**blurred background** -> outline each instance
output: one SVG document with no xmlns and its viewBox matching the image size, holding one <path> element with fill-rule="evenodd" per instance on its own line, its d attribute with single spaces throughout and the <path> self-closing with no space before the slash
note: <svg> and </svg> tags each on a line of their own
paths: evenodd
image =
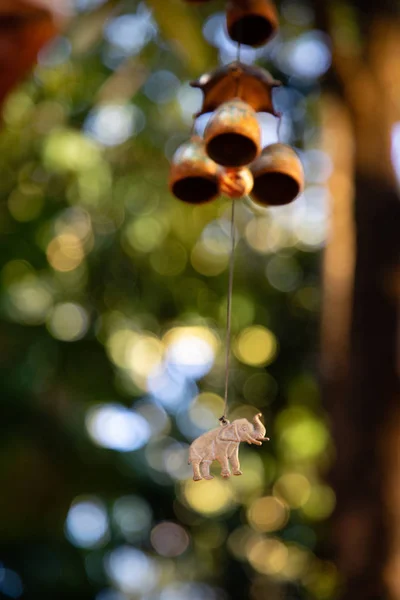
<svg viewBox="0 0 400 600">
<path fill-rule="evenodd" d="M 397 194 L 400 174 L 400 12 L 396 0 L 280 0 L 281 33 L 263 49 L 242 48 L 242 62 L 261 64 L 285 84 L 275 92 L 275 105 L 283 114 L 281 138 L 299 151 L 308 184 L 302 197 L 289 207 L 264 209 L 245 201 L 237 203 L 237 243 L 233 311 L 232 378 L 229 419 L 263 413 L 271 443 L 240 449 L 243 477 L 194 483 L 187 462 L 188 446 L 195 437 L 217 425 L 222 407 L 230 203 L 226 198 L 202 207 L 183 206 L 169 194 L 167 185 L 169 161 L 178 146 L 189 138 L 193 113 L 200 109 L 201 95 L 188 81 L 236 58 L 236 48 L 225 32 L 224 3 L 216 0 L 199 7 L 175 0 L 0 0 L 0 91 L 2 121 L 0 132 L 0 367 L 0 598 L 103 600 L 232 600 L 329 599 L 378 600 L 400 598 L 400 433 L 398 312 L 400 289 L 400 207 Z M 277 121 L 270 115 L 260 114 L 264 145 L 277 140 Z M 207 116 L 198 119 L 196 131 L 203 132 Z"/>
</svg>

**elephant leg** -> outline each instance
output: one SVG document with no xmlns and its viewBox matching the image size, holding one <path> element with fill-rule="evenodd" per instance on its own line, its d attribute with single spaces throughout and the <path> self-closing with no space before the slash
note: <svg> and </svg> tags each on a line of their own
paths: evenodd
<svg viewBox="0 0 400 600">
<path fill-rule="evenodd" d="M 201 468 L 201 473 L 204 479 L 209 480 L 213 479 L 213 477 L 210 473 L 210 468 L 212 461 L 210 460 L 205 460 L 201 463 L 200 470 Z"/>
<path fill-rule="evenodd" d="M 221 475 L 226 478 L 231 476 L 229 465 L 228 458 L 227 456 L 218 456 L 217 459 L 221 466 Z"/>
<path fill-rule="evenodd" d="M 194 481 L 198 481 L 202 479 L 202 477 L 200 471 L 200 467 L 201 459 L 196 459 L 198 460 L 192 460 L 193 475 L 193 479 Z"/>
<path fill-rule="evenodd" d="M 233 475 L 237 476 L 242 475 L 242 471 L 240 470 L 239 453 L 239 444 L 232 453 L 229 458 L 233 469 Z"/>
</svg>

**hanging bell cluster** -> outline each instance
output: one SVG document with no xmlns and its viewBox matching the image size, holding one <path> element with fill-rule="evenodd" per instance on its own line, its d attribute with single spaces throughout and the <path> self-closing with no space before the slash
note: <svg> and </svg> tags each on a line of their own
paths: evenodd
<svg viewBox="0 0 400 600">
<path fill-rule="evenodd" d="M 264 69 L 235 61 L 202 76 L 190 84 L 203 92 L 202 108 L 194 117 L 213 112 L 204 132 L 204 140 L 197 135 L 179 148 L 173 157 L 170 176 L 170 189 L 178 199 L 191 204 L 200 204 L 208 202 L 222 194 L 234 199 L 249 195 L 257 203 L 264 206 L 275 206 L 289 204 L 304 190 L 304 174 L 302 165 L 296 153 L 290 146 L 280 143 L 273 144 L 262 149 L 261 142 L 261 130 L 257 117 L 257 112 L 266 112 L 278 117 L 273 105 L 272 90 L 282 84 Z M 256 46 L 263 44 L 276 33 L 278 26 L 276 8 L 270 0 L 229 0 L 227 4 L 227 29 L 231 38 L 241 44 Z M 193 0 L 185 0 L 194 4 Z"/>
</svg>

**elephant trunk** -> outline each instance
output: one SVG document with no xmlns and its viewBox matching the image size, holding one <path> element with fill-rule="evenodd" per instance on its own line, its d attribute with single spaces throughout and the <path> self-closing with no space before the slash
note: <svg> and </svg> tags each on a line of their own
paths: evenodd
<svg viewBox="0 0 400 600">
<path fill-rule="evenodd" d="M 262 442 L 255 438 L 250 435 L 249 435 L 245 438 L 244 442 L 245 441 L 249 444 L 262 445 Z"/>
<path fill-rule="evenodd" d="M 254 437 L 257 439 L 262 439 L 265 437 L 266 429 L 260 419 L 261 415 L 261 413 L 260 413 L 256 415 L 255 416 L 253 420 L 254 424 Z"/>
</svg>

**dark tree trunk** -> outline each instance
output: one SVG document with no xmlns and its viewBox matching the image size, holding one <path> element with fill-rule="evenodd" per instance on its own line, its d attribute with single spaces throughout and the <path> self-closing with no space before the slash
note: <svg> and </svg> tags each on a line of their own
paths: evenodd
<svg viewBox="0 0 400 600">
<path fill-rule="evenodd" d="M 385 571 L 390 552 L 393 527 L 388 512 L 388 490 L 391 486 L 392 470 L 388 468 L 389 441 L 394 442 L 388 428 L 398 421 L 399 388 L 396 367 L 396 348 L 398 317 L 398 301 L 396 297 L 396 279 L 398 275 L 400 251 L 400 204 L 396 190 L 388 186 L 386 182 L 364 176 L 356 177 L 356 200 L 355 211 L 356 233 L 356 262 L 348 378 L 339 388 L 340 396 L 336 396 L 336 387 L 332 387 L 329 395 L 333 419 L 337 458 L 332 477 L 337 496 L 337 508 L 334 531 L 338 563 L 348 582 L 342 600 L 383 600 L 390 597 L 386 588 Z M 400 446 L 400 426 L 397 431 L 397 441 Z"/>
<path fill-rule="evenodd" d="M 353 251 L 349 239 L 354 238 L 354 255 L 342 260 L 347 280 L 340 279 L 341 263 L 332 259 L 340 248 L 341 231 L 333 219 L 333 240 L 328 243 L 325 264 L 325 300 L 324 304 L 322 372 L 327 407 L 330 412 L 337 455 L 331 478 L 337 497 L 337 506 L 332 526 L 332 538 L 336 563 L 346 580 L 339 600 L 400 600 L 400 406 L 397 346 L 400 301 L 400 202 L 391 157 L 391 136 L 393 124 L 399 120 L 400 79 L 394 74 L 400 72 L 400 22 L 397 3 L 350 0 L 347 4 L 355 9 L 353 27 L 359 27 L 361 44 L 336 35 L 341 23 L 336 3 L 314 0 L 319 26 L 331 34 L 333 45 L 333 71 L 325 86 L 334 93 L 337 102 L 350 115 L 351 161 L 345 174 L 353 183 L 353 222 L 347 225 L 346 250 Z M 341 189 L 338 185 L 332 206 L 339 211 L 343 205 Z M 337 299 L 338 307 L 330 303 L 331 298 Z M 343 327 L 341 315 L 349 318 Z M 347 211 L 352 203 L 347 199 Z"/>
</svg>

